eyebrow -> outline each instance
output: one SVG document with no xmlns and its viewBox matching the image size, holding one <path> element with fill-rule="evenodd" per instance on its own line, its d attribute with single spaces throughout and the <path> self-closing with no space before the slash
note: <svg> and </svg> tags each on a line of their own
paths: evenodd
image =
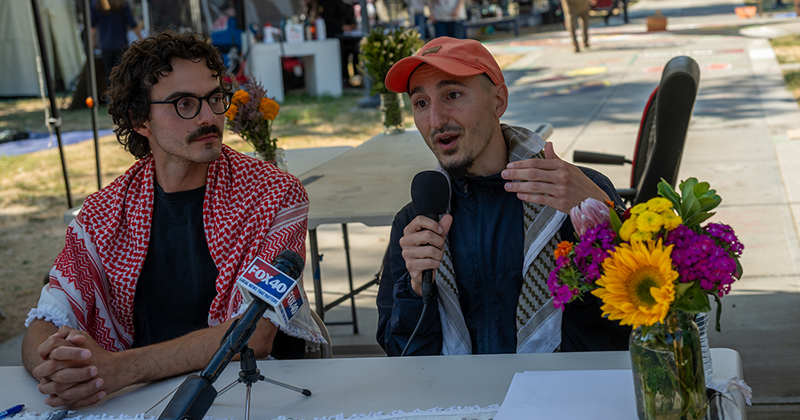
<svg viewBox="0 0 800 420">
<path fill-rule="evenodd" d="M 172 93 L 163 100 L 168 101 L 182 97 L 189 96 L 199 97 L 198 95 L 192 92 L 182 91 L 178 91 Z M 208 92 L 205 96 L 210 96 L 216 93 L 223 92 L 226 90 L 221 86 L 219 86 L 214 89 Z"/>
<path fill-rule="evenodd" d="M 436 88 L 439 89 L 449 86 L 453 85 L 467 87 L 468 85 L 462 81 L 446 79 L 440 81 L 436 84 Z M 420 86 L 418 86 L 409 91 L 409 97 L 416 93 L 425 90 Z"/>
</svg>

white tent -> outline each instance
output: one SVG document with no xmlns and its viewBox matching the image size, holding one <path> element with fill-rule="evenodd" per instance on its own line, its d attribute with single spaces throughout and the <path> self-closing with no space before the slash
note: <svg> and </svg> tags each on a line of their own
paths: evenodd
<svg viewBox="0 0 800 420">
<path fill-rule="evenodd" d="M 30 0 L 0 0 L 0 97 L 29 96 L 39 96 L 40 91 L 37 67 L 38 45 Z M 49 61 L 54 75 L 59 75 L 62 80 L 69 84 L 82 71 L 85 58 L 72 0 L 39 0 L 44 36 L 48 44 Z"/>
</svg>

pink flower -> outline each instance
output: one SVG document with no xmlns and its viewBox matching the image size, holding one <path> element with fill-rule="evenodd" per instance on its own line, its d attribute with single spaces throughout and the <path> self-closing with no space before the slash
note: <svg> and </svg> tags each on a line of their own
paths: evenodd
<svg viewBox="0 0 800 420">
<path fill-rule="evenodd" d="M 581 203 L 570 210 L 570 216 L 574 227 L 579 236 L 582 236 L 590 229 L 601 223 L 609 221 L 609 207 L 601 201 L 592 198 L 588 198 Z"/>
</svg>

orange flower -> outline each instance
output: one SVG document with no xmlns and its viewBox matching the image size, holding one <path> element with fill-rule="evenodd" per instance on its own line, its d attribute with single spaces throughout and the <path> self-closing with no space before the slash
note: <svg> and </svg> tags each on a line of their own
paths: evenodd
<svg viewBox="0 0 800 420">
<path fill-rule="evenodd" d="M 227 119 L 232 121 L 236 116 L 238 112 L 238 107 L 237 105 L 232 103 L 229 108 L 225 113 L 225 115 Z"/>
<path fill-rule="evenodd" d="M 237 106 L 239 105 L 248 103 L 250 101 L 250 97 L 249 93 L 243 90 L 239 90 L 234 93 L 232 100 L 232 105 L 236 105 Z"/>
<path fill-rule="evenodd" d="M 558 244 L 557 248 L 554 252 L 554 256 L 557 258 L 563 257 L 567 257 L 571 251 L 573 247 L 572 243 L 568 241 L 563 241 Z"/>
<path fill-rule="evenodd" d="M 259 111 L 262 113 L 264 119 L 272 121 L 276 118 L 279 112 L 280 107 L 278 103 L 271 99 L 266 97 L 261 100 L 259 107 Z"/>
</svg>

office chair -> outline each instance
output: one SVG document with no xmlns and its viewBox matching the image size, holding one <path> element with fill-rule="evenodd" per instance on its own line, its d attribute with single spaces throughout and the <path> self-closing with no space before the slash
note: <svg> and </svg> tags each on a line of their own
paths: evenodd
<svg viewBox="0 0 800 420">
<path fill-rule="evenodd" d="M 628 163 L 632 165 L 631 180 L 631 188 L 617 189 L 622 198 L 632 206 L 658 196 L 657 186 L 662 178 L 674 187 L 676 184 L 686 137 L 698 89 L 700 75 L 699 66 L 691 57 L 679 56 L 671 59 L 664 68 L 660 82 L 651 95 L 645 107 L 642 118 L 632 161 L 621 155 L 615 155 L 575 150 L 573 157 L 574 163 L 586 163 L 622 165 Z"/>
</svg>

